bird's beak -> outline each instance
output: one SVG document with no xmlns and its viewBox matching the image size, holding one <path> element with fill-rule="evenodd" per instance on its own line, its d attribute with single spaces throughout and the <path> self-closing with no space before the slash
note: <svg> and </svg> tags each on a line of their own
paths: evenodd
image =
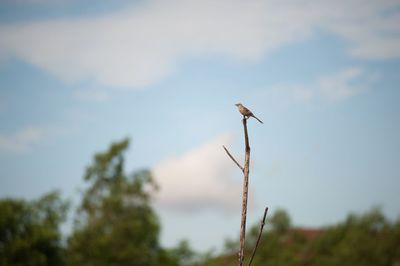
<svg viewBox="0 0 400 266">
<path fill-rule="evenodd" d="M 235 104 L 235 106 L 238 106 L 240 104 Z"/>
</svg>

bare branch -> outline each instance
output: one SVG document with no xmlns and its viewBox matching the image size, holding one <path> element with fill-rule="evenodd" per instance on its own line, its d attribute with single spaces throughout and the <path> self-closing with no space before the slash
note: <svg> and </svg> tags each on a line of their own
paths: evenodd
<svg viewBox="0 0 400 266">
<path fill-rule="evenodd" d="M 224 145 L 223 147 L 228 155 L 233 161 L 241 170 L 243 172 L 244 172 L 244 168 L 240 165 L 230 153 Z"/>
<path fill-rule="evenodd" d="M 233 157 L 224 145 L 223 147 L 228 155 L 243 172 L 243 181 L 242 204 L 241 222 L 240 229 L 240 246 L 238 254 L 238 266 L 243 266 L 245 256 L 244 255 L 245 244 L 246 222 L 247 212 L 248 192 L 249 180 L 250 158 L 250 148 L 248 134 L 247 125 L 247 121 L 248 117 L 253 116 L 251 112 L 246 108 L 240 104 L 235 104 L 238 106 L 239 112 L 243 115 L 243 119 L 242 119 L 244 131 L 245 147 L 245 154 L 244 167 L 241 166 Z"/>
<path fill-rule="evenodd" d="M 248 193 L 249 176 L 250 158 L 250 148 L 248 136 L 247 124 L 247 120 L 245 116 L 243 116 L 242 122 L 243 122 L 245 142 L 245 155 L 244 172 L 243 170 L 244 176 L 243 188 L 242 205 L 241 227 L 240 230 L 240 246 L 238 260 L 238 266 L 242 266 L 244 261 L 245 236 L 246 226 L 247 209 Z"/>
<path fill-rule="evenodd" d="M 259 233 L 256 243 L 256 244 L 254 248 L 248 265 L 251 266 L 253 260 L 257 249 L 262 235 L 263 228 L 265 224 L 265 221 L 268 210 L 268 207 L 266 207 L 264 212 L 263 219 L 262 217 Z"/>
</svg>

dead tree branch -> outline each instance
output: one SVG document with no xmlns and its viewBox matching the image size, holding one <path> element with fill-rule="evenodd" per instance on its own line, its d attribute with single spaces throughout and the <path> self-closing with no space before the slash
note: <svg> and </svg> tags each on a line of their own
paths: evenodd
<svg viewBox="0 0 400 266">
<path fill-rule="evenodd" d="M 265 221 L 268 210 L 268 207 L 266 207 L 264 213 L 263 217 L 261 221 L 260 228 L 257 240 L 252 254 L 248 265 L 251 266 L 252 263 L 257 249 L 262 235 L 263 228 L 265 224 Z"/>
<path fill-rule="evenodd" d="M 243 116 L 242 122 L 243 122 L 245 142 L 245 155 L 244 172 L 243 170 L 244 176 L 243 188 L 242 201 L 242 214 L 241 218 L 240 239 L 240 247 L 238 257 L 238 266 L 242 266 L 244 261 L 245 236 L 246 226 L 247 209 L 248 195 L 249 174 L 250 158 L 250 148 L 248 136 L 247 124 L 247 120 L 245 116 Z"/>
<path fill-rule="evenodd" d="M 245 255 L 244 257 L 245 242 L 246 224 L 247 210 L 248 196 L 249 178 L 250 156 L 250 149 L 248 133 L 247 124 L 247 117 L 254 117 L 251 112 L 246 108 L 240 104 L 235 104 L 238 106 L 239 112 L 243 115 L 243 119 L 242 119 L 244 131 L 245 147 L 245 153 L 244 168 L 239 164 L 230 153 L 224 145 L 223 147 L 228 155 L 241 170 L 243 173 L 244 178 L 243 181 L 242 204 L 241 224 L 240 229 L 240 246 L 238 254 L 238 266 L 243 266 Z M 254 256 L 255 250 L 250 260 L 252 261 Z M 265 219 L 266 214 L 265 212 L 263 221 Z M 256 246 L 257 246 L 259 241 L 258 239 Z"/>
<path fill-rule="evenodd" d="M 243 173 L 244 171 L 244 169 L 230 153 L 224 145 L 223 147 L 224 149 L 228 155 L 233 161 L 241 170 Z"/>
</svg>

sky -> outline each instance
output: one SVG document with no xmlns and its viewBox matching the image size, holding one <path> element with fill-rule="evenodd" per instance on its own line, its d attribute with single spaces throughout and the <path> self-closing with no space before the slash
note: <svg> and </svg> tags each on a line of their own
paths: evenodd
<svg viewBox="0 0 400 266">
<path fill-rule="evenodd" d="M 188 239 L 194 248 L 201 251 L 222 247 L 226 238 L 237 239 L 240 225 L 242 182 L 241 172 L 221 148 L 224 144 L 239 161 L 244 159 L 244 144 L 241 117 L 234 104 L 240 102 L 253 111 L 265 124 L 259 124 L 254 118 L 248 121 L 251 151 L 250 190 L 248 226 L 258 223 L 266 206 L 273 212 L 280 207 L 287 210 L 295 226 L 317 227 L 337 223 L 351 213 L 362 213 L 378 205 L 391 220 L 400 217 L 400 1 L 384 0 L 249 0 L 155 0 L 131 1 L 1 0 L 0 5 L 0 197 L 36 198 L 56 188 L 75 204 L 79 203 L 85 167 L 90 164 L 95 153 L 106 150 L 110 143 L 129 137 L 132 145 L 126 155 L 126 169 L 130 172 L 145 168 L 151 170 L 161 188 L 152 201 L 162 223 L 161 242 L 168 247 L 175 246 L 180 239 Z"/>
</svg>

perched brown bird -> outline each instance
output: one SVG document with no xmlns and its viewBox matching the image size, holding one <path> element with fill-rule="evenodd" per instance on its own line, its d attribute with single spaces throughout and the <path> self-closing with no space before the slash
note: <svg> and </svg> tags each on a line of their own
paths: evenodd
<svg viewBox="0 0 400 266">
<path fill-rule="evenodd" d="M 247 108 L 240 103 L 236 103 L 238 104 L 234 104 L 238 107 L 239 112 L 245 117 L 247 118 L 252 117 L 259 121 L 260 123 L 264 123 L 259 119 Z"/>
</svg>

